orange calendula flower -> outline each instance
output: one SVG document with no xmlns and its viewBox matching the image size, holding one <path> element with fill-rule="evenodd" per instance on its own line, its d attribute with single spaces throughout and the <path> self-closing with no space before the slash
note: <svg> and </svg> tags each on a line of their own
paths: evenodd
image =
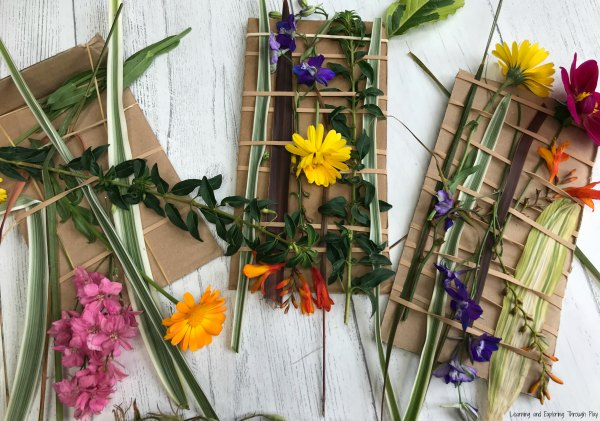
<svg viewBox="0 0 600 421">
<path fill-rule="evenodd" d="M 570 145 L 569 141 L 566 141 L 559 145 L 553 144 L 550 149 L 543 147 L 538 147 L 538 153 L 540 157 L 544 159 L 548 168 L 550 174 L 549 181 L 553 183 L 558 176 L 559 168 L 560 163 L 567 161 L 571 156 L 563 151 Z"/>
<path fill-rule="evenodd" d="M 226 317 L 224 313 L 227 307 L 223 305 L 225 301 L 220 295 L 220 290 L 211 291 L 211 287 L 209 285 L 197 304 L 192 296 L 189 292 L 185 292 L 183 301 L 178 302 L 176 306 L 177 311 L 169 318 L 163 320 L 163 325 L 168 326 L 167 333 L 164 338 L 171 341 L 172 345 L 179 346 L 182 351 L 195 351 L 211 343 L 213 337 L 220 334 L 222 330 L 222 326 Z"/>
<path fill-rule="evenodd" d="M 301 299 L 300 307 L 303 315 L 306 315 L 314 313 L 313 299 L 310 288 L 306 280 L 302 274 L 298 272 L 298 276 L 302 284 L 298 289 Z"/>
<path fill-rule="evenodd" d="M 249 278 L 249 279 L 258 278 L 255 283 L 251 287 L 251 292 L 254 293 L 260 288 L 264 296 L 264 285 L 267 278 L 272 274 L 278 271 L 284 267 L 286 263 L 280 263 L 278 264 L 246 264 L 243 269 L 243 274 Z"/>
<path fill-rule="evenodd" d="M 334 303 L 329 294 L 325 280 L 319 270 L 315 267 L 311 267 L 311 271 L 313 280 L 313 284 L 316 294 L 316 298 L 315 303 L 317 308 L 324 309 L 328 312 L 331 310 L 331 307 Z"/>
<path fill-rule="evenodd" d="M 593 210 L 595 208 L 593 200 L 600 200 L 600 190 L 594 190 L 594 187 L 600 183 L 600 182 L 594 182 L 582 187 L 571 187 L 563 189 L 572 197 L 579 199 Z"/>
</svg>

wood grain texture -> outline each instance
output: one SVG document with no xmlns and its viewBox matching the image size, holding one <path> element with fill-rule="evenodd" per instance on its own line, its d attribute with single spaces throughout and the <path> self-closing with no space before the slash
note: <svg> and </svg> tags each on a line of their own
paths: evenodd
<svg viewBox="0 0 600 421">
<path fill-rule="evenodd" d="M 221 197 L 233 194 L 240 113 L 246 18 L 259 15 L 256 0 L 217 1 L 149 0 L 127 2 L 123 15 L 126 54 L 190 26 L 194 29 L 175 52 L 160 58 L 132 88 L 156 134 L 182 178 L 224 174 Z M 228 421 L 256 411 L 279 413 L 294 421 L 320 419 L 321 315 L 310 317 L 274 312 L 255 295 L 248 300 L 242 352 L 234 354 L 228 348 L 232 320 L 227 319 L 223 334 L 207 349 L 186 356 L 221 418 Z M 390 42 L 389 112 L 406 123 L 430 147 L 435 140 L 446 105 L 445 98 L 406 54 L 413 50 L 449 88 L 459 68 L 474 71 L 481 57 L 497 0 L 468 1 L 465 8 L 445 22 L 417 29 Z M 558 342 L 556 372 L 567 384 L 551 387 L 552 399 L 542 409 L 534 399 L 520 396 L 512 411 L 600 411 L 597 394 L 600 389 L 600 287 L 575 262 L 565 299 Z M 341 306 L 337 305 L 327 319 L 328 351 L 328 400 L 325 420 L 377 420 L 382 388 L 368 300 L 354 298 L 354 317 L 344 326 Z M 97 32 L 106 35 L 106 8 L 103 0 L 0 1 L 0 34 L 21 68 L 89 39 Z M 576 50 L 582 59 L 600 57 L 600 11 L 595 0 L 568 2 L 541 0 L 505 0 L 495 40 L 532 39 L 550 50 L 553 62 L 568 67 Z M 389 121 L 388 169 L 391 180 L 403 180 L 390 186 L 390 243 L 401 237 L 407 230 L 419 192 L 413 187 L 421 184 L 429 157 L 393 119 Z M 6 369 L 0 373 L 0 390 L 5 376 L 12 383 L 24 306 L 27 259 L 26 243 L 13 232 L 3 241 L 0 297 Z M 137 339 L 135 352 L 124 353 L 121 360 L 130 376 L 119 385 L 112 403 L 127 406 L 135 397 L 141 410 L 170 409 L 147 357 Z M 209 284 L 226 289 L 229 260 L 221 257 L 169 288 L 178 297 L 186 290 L 196 295 Z M 434 378 L 420 419 L 425 420 L 459 419 L 457 414 L 440 406 L 456 401 L 455 389 Z M 405 407 L 419 357 L 395 349 L 390 373 L 401 403 Z M 353 9 L 367 19 L 382 15 L 390 0 L 323 0 L 327 10 Z M 596 265 L 600 265 L 596 233 L 600 232 L 600 217 L 586 208 L 579 244 Z M 487 388 L 482 380 L 466 386 L 466 399 L 483 407 Z M 53 419 L 53 399 L 47 397 L 47 419 Z M 488 76 L 497 75 L 497 66 L 490 60 Z M 280 2 L 269 0 L 269 10 L 277 9 Z M 235 294 L 226 292 L 231 311 Z M 112 420 L 109 410 L 96 420 Z M 266 358 L 271 362 L 269 372 L 262 372 Z M 397 261 L 400 246 L 392 252 L 392 261 Z M 0 408 L 4 408 L 5 392 L 0 392 Z M 0 77 L 7 74 L 4 64 L 0 62 Z M 37 419 L 37 406 L 29 418 Z M 593 179 L 600 179 L 598 165 Z M 524 419 L 507 415 L 506 420 Z M 342 303 L 342 295 L 332 297 Z"/>
</svg>

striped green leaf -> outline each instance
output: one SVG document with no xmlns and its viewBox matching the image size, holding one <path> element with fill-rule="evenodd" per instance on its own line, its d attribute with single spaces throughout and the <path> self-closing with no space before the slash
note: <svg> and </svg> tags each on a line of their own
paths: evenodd
<svg viewBox="0 0 600 421">
<path fill-rule="evenodd" d="M 250 252 L 240 252 L 240 261 L 233 324 L 231 347 L 235 352 L 239 352 L 244 309 L 248 286 L 248 280 L 242 272 L 244 265 L 252 262 L 252 256 Z M 270 62 L 268 38 L 262 35 L 259 39 L 259 51 L 257 85 L 257 92 L 269 92 L 271 88 Z M 267 137 L 267 124 L 270 96 L 256 96 L 252 135 L 252 141 L 265 141 Z M 245 197 L 251 200 L 256 198 L 256 194 L 258 179 L 258 172 L 265 150 L 265 145 L 252 145 L 250 151 L 248 174 Z M 265 0 L 259 0 L 259 32 L 266 33 L 270 32 L 268 14 Z M 254 239 L 254 230 L 245 224 L 243 230 L 244 237 L 250 241 Z M 251 217 L 245 214 L 244 218 L 250 222 Z"/>
<path fill-rule="evenodd" d="M 415 382 L 413 386 L 404 419 L 409 421 L 416 420 L 425 399 L 437 353 L 437 349 L 443 328 L 443 324 L 439 319 L 429 316 L 427 318 L 426 337 L 420 360 Z M 480 144 L 493 151 L 496 145 L 510 105 L 511 96 L 507 95 L 499 103 L 487 127 Z M 481 187 L 491 159 L 490 155 L 478 149 L 476 153 L 472 165 L 478 169 L 467 177 L 463 186 L 477 193 Z M 446 234 L 444 243 L 441 248 L 440 253 L 448 255 L 456 255 L 464 226 L 462 221 L 458 220 L 452 228 Z M 432 314 L 443 315 L 446 302 L 446 295 L 440 278 L 436 280 L 428 312 Z M 462 209 L 474 209 L 476 202 L 476 198 L 461 191 L 458 197 Z M 448 267 L 453 268 L 454 264 L 446 261 Z"/>
<path fill-rule="evenodd" d="M 87 185 L 81 189 L 101 228 L 105 234 L 110 245 L 115 255 L 123 267 L 126 276 L 134 293 L 138 297 L 141 306 L 147 315 L 151 325 L 157 335 L 165 336 L 165 329 L 162 323 L 162 315 L 147 288 L 143 273 L 137 265 L 121 240 L 110 219 L 91 186 Z M 0 53 L 5 61 L 15 84 L 38 123 L 59 153 L 64 161 L 69 162 L 73 159 L 73 156 L 65 143 L 52 125 L 51 121 L 33 95 L 13 61 L 3 42 L 0 39 Z M 182 355 L 176 347 L 167 347 L 170 358 L 174 361 L 192 391 L 205 415 L 210 418 L 219 419 L 209 403 Z"/>
<path fill-rule="evenodd" d="M 380 208 L 379 203 L 378 178 L 376 173 L 363 174 L 363 179 L 375 186 L 375 194 L 370 204 L 370 239 L 377 244 L 383 243 Z M 363 116 L 363 129 L 371 140 L 370 149 L 362 162 L 367 169 L 377 169 L 377 118 L 366 112 Z M 375 338 L 377 345 L 378 355 L 382 373 L 386 373 L 385 355 L 381 333 L 381 317 L 379 304 L 380 290 L 378 285 L 375 289 Z M 373 22 L 370 45 L 367 53 L 371 56 L 379 56 L 381 52 L 382 24 L 382 18 L 376 18 Z M 394 420 L 400 420 L 400 413 L 392 383 L 384 380 L 385 386 L 385 395 L 389 411 Z M 380 66 L 380 60 L 368 60 L 373 70 L 373 78 L 367 80 L 365 89 L 374 88 L 379 88 Z M 377 105 L 378 96 L 366 96 L 365 104 Z"/>
<path fill-rule="evenodd" d="M 122 99 L 124 82 L 123 61 L 123 34 L 121 17 L 116 15 L 121 3 L 121 0 L 109 0 L 109 22 L 113 22 L 113 33 L 108 42 L 109 52 L 107 66 L 107 127 L 109 148 L 108 153 L 109 166 L 115 166 L 132 158 Z M 188 406 L 186 395 L 175 365 L 166 348 L 170 346 L 159 333 L 153 329 L 145 311 L 140 317 L 141 322 L 139 326 L 141 335 L 156 372 L 165 390 L 172 400 L 183 408 Z M 128 211 L 113 206 L 113 218 L 118 235 L 138 268 L 142 269 L 144 274 L 152 279 L 152 271 L 145 245 L 139 205 L 132 205 Z M 133 307 L 137 310 L 145 310 L 141 304 L 140 299 L 131 290 L 131 285 L 127 284 Z M 145 285 L 146 293 L 151 295 L 151 290 Z"/>
<path fill-rule="evenodd" d="M 15 375 L 4 417 L 6 421 L 27 419 L 30 408 L 36 393 L 42 367 L 46 334 L 48 306 L 48 271 L 46 225 L 46 214 L 44 209 L 31 215 L 27 219 L 27 224 L 29 248 L 29 256 L 27 290 L 27 300 L 25 318 L 23 325 Z M 27 208 L 35 202 L 30 199 L 20 198 L 14 206 L 13 211 Z M 4 214 L 4 209 L 0 214 Z"/>
<path fill-rule="evenodd" d="M 523 302 L 522 307 L 533 319 L 533 325 L 536 331 L 540 330 L 544 322 L 548 303 L 543 299 L 526 288 L 541 292 L 546 295 L 552 295 L 560 279 L 569 251 L 566 247 L 534 227 L 529 234 L 522 254 L 516 268 L 514 277 L 527 288 L 516 287 L 517 297 Z M 516 353 L 502 346 L 493 356 L 490 362 L 490 372 L 488 384 L 488 403 L 486 419 L 492 421 L 501 420 L 518 396 L 524 385 L 526 377 L 530 370 L 532 360 Z M 559 199 L 550 204 L 538 217 L 537 222 L 559 237 L 567 241 L 571 240 L 578 223 L 581 207 L 569 199 Z M 510 294 L 504 298 L 502 310 L 495 332 L 495 336 L 501 337 L 504 342 L 518 348 L 524 348 L 531 343 L 530 331 L 520 332 L 519 329 L 523 322 L 521 314 L 511 314 L 511 310 L 514 305 L 514 297 Z"/>
</svg>

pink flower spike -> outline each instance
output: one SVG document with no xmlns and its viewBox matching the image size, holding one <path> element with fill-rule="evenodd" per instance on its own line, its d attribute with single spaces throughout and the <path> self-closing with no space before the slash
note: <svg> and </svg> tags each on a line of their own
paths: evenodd
<svg viewBox="0 0 600 421">
<path fill-rule="evenodd" d="M 72 334 L 71 326 L 72 314 L 78 315 L 77 313 L 73 312 L 62 311 L 61 315 L 61 319 L 57 320 L 52 323 L 51 327 L 48 331 L 48 334 L 54 338 L 54 346 L 63 346 L 68 345 L 69 341 L 71 340 Z"/>
<path fill-rule="evenodd" d="M 116 314 L 120 312 L 121 306 L 118 296 L 122 289 L 122 285 L 116 282 L 112 282 L 106 278 L 103 278 L 99 285 L 91 283 L 84 286 L 82 295 L 80 298 L 80 302 L 85 306 L 91 306 L 89 310 L 99 311 L 104 307 L 110 314 Z"/>
<path fill-rule="evenodd" d="M 86 285 L 90 284 L 94 284 L 99 285 L 101 281 L 105 276 L 100 273 L 94 272 L 88 272 L 85 268 L 81 267 L 76 267 L 73 280 L 75 285 L 78 298 L 83 294 L 83 289 Z"/>
<path fill-rule="evenodd" d="M 136 334 L 135 328 L 131 327 L 125 320 L 122 315 L 108 315 L 101 323 L 101 332 L 92 339 L 93 346 L 97 347 L 101 347 L 104 351 L 108 353 L 112 352 L 116 356 L 120 355 L 120 349 L 121 347 L 127 350 L 133 349 L 133 348 L 127 339 L 133 338 Z"/>
</svg>

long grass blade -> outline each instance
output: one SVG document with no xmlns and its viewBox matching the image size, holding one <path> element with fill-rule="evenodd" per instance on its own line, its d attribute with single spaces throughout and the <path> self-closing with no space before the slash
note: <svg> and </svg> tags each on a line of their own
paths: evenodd
<svg viewBox="0 0 600 421">
<path fill-rule="evenodd" d="M 110 219 L 91 186 L 87 185 L 81 189 L 101 228 L 105 234 L 114 253 L 123 267 L 126 276 L 129 281 L 134 293 L 140 300 L 141 305 L 147 315 L 151 325 L 158 335 L 165 336 L 165 330 L 162 324 L 162 317 L 160 312 L 147 288 L 142 272 L 136 265 L 133 259 L 123 244 Z M 15 65 L 3 42 L 0 39 L 0 53 L 5 61 L 15 84 L 39 124 L 65 162 L 71 162 L 73 156 L 65 143 L 53 127 L 51 121 L 33 95 Z M 189 367 L 179 350 L 173 347 L 167 347 L 170 356 L 174 361 L 195 396 L 206 417 L 218 419 L 210 403 L 202 391 Z"/>
<path fill-rule="evenodd" d="M 416 420 L 425 399 L 431 376 L 439 342 L 443 328 L 443 323 L 435 317 L 427 316 L 426 337 L 416 377 L 404 418 L 408 420 Z M 511 96 L 507 95 L 499 103 L 490 121 L 480 144 L 493 151 L 496 145 L 510 105 Z M 464 185 L 467 189 L 478 192 L 481 187 L 491 159 L 490 155 L 478 149 L 473 164 L 478 170 L 466 178 Z M 464 224 L 463 220 L 458 220 L 454 226 L 447 232 L 445 241 L 441 248 L 441 254 L 456 255 Z M 446 304 L 446 294 L 440 279 L 437 279 L 434 288 L 428 312 L 432 314 L 442 315 Z M 475 208 L 476 198 L 461 191 L 458 198 L 461 203 L 461 208 L 468 210 Z M 452 268 L 453 264 L 448 261 L 448 266 Z"/>
<path fill-rule="evenodd" d="M 384 379 L 384 397 L 387 402 L 389 412 L 394 420 L 400 420 L 400 412 L 391 382 L 386 381 L 385 356 L 381 332 L 381 314 L 379 304 L 380 288 L 376 286 L 375 291 L 376 298 L 375 303 L 375 337 L 380 365 Z M 379 196 L 378 178 L 375 173 L 365 173 L 362 178 L 367 182 L 371 183 L 375 188 L 375 195 L 370 204 L 370 239 L 377 244 L 381 244 L 383 241 L 380 210 L 379 205 Z M 370 150 L 361 162 L 369 169 L 377 169 L 377 119 L 368 113 L 363 115 L 363 128 L 370 140 Z M 370 45 L 367 53 L 371 56 L 379 56 L 381 52 L 382 26 L 382 18 L 377 18 L 373 21 Z M 368 80 L 365 89 L 372 88 L 379 88 L 380 68 L 380 60 L 369 60 L 374 76 L 372 80 Z M 365 99 L 365 104 L 377 105 L 378 96 L 370 96 Z"/>
<path fill-rule="evenodd" d="M 115 166 L 132 158 L 131 150 L 123 106 L 123 75 L 122 20 L 118 14 L 122 6 L 121 0 L 109 0 L 109 20 L 112 24 L 113 35 L 108 40 L 109 52 L 107 66 L 107 125 L 109 150 L 108 154 L 109 166 Z M 170 357 L 167 349 L 170 345 L 152 328 L 148 319 L 148 315 L 144 312 L 140 317 L 140 331 L 147 350 L 156 372 L 166 392 L 178 406 L 187 407 L 187 400 L 184 389 L 173 361 Z M 138 268 L 142 269 L 145 275 L 152 278 L 152 272 L 143 234 L 139 205 L 131 205 L 128 211 L 115 207 L 112 215 L 117 233 Z M 144 310 L 138 297 L 130 291 L 130 295 L 133 299 L 133 305 L 136 310 Z M 150 290 L 146 285 L 146 293 L 151 294 Z M 126 287 L 131 288 L 128 282 Z"/>
<path fill-rule="evenodd" d="M 544 233 L 534 228 L 529 234 L 522 254 L 516 268 L 514 277 L 523 284 L 525 288 L 516 287 L 517 299 L 521 300 L 523 309 L 533 318 L 532 323 L 536 332 L 540 331 L 545 319 L 548 302 L 527 289 L 538 291 L 546 295 L 552 295 L 561 277 L 568 252 L 566 247 Z M 526 377 L 530 370 L 532 360 L 516 353 L 502 346 L 493 356 L 490 362 L 490 373 L 488 383 L 488 404 L 486 420 L 493 421 L 501 420 L 523 388 Z M 550 204 L 538 217 L 537 222 L 564 240 L 570 240 L 577 225 L 581 209 L 579 205 L 568 199 L 559 199 Z M 530 331 L 520 332 L 523 322 L 521 313 L 511 314 L 515 298 L 508 293 L 503 300 L 502 309 L 495 332 L 495 336 L 501 337 L 503 342 L 520 349 L 530 345 L 531 341 Z"/>
<path fill-rule="evenodd" d="M 46 334 L 47 313 L 48 305 L 48 275 L 46 230 L 45 223 L 46 216 L 45 209 L 31 215 L 27 219 L 27 224 L 29 244 L 29 257 L 27 291 L 27 304 L 23 326 L 22 335 L 14 381 L 11 390 L 7 407 L 4 416 L 4 420 L 9 421 L 26 419 L 35 395 L 41 372 Z M 13 210 L 25 207 L 20 199 L 21 206 L 15 206 Z M 31 201 L 25 205 L 30 206 Z"/>
<path fill-rule="evenodd" d="M 252 255 L 248 252 L 240 252 L 240 261 L 233 324 L 231 347 L 235 352 L 239 352 L 244 310 L 248 287 L 248 281 L 242 272 L 244 265 L 252 262 Z M 271 90 L 270 64 L 268 38 L 263 36 L 259 38 L 259 51 L 257 85 L 257 92 L 267 92 Z M 267 137 L 267 122 L 270 96 L 256 96 L 252 135 L 252 141 L 264 141 Z M 250 151 L 248 175 L 245 197 L 253 200 L 256 196 L 259 167 L 265 151 L 265 145 L 252 145 Z M 270 32 L 268 14 L 265 0 L 259 0 L 259 32 L 266 33 Z M 243 229 L 244 237 L 251 241 L 254 237 L 254 230 L 245 225 Z M 245 214 L 243 218 L 250 218 Z"/>
</svg>

